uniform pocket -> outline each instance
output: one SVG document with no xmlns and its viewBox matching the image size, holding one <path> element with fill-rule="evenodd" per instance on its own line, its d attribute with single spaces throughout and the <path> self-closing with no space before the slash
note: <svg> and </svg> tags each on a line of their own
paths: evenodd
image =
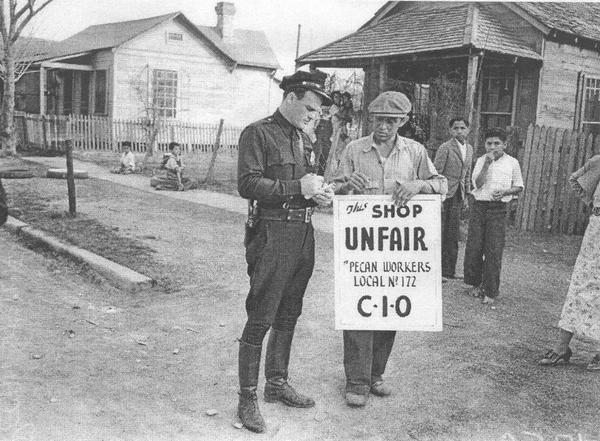
<svg viewBox="0 0 600 441">
<path fill-rule="evenodd" d="M 267 165 L 269 176 L 279 180 L 287 180 L 292 179 L 294 168 L 297 164 L 291 151 L 282 151 L 278 149 L 271 149 L 268 154 L 267 159 Z"/>
</svg>

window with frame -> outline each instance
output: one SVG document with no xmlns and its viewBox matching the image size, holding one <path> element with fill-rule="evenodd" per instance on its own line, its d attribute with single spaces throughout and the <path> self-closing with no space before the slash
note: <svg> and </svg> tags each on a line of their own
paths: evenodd
<svg viewBox="0 0 600 441">
<path fill-rule="evenodd" d="M 153 72 L 152 82 L 153 100 L 153 105 L 157 112 L 157 115 L 161 117 L 174 118 L 176 117 L 177 105 L 177 99 L 178 77 L 177 71 L 155 69 Z"/>
<path fill-rule="evenodd" d="M 515 74 L 513 69 L 507 69 L 500 66 L 489 66 L 483 70 L 481 94 L 481 128 L 504 127 L 511 126 L 513 110 L 513 100 L 515 80 Z"/>
<path fill-rule="evenodd" d="M 600 133 L 600 78 L 591 78 L 586 76 L 585 81 L 585 85 L 583 99 L 582 119 L 581 124 L 584 131 L 597 134 Z"/>
<path fill-rule="evenodd" d="M 94 93 L 95 102 L 94 107 L 94 113 L 97 114 L 103 115 L 107 114 L 107 74 L 106 70 L 95 70 Z"/>
</svg>

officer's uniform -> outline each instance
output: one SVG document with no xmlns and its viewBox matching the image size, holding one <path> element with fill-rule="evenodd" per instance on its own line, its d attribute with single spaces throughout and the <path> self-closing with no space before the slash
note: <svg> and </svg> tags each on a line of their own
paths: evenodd
<svg viewBox="0 0 600 441">
<path fill-rule="evenodd" d="M 301 192 L 299 179 L 312 169 L 313 164 L 308 162 L 310 142 L 306 134 L 290 124 L 277 110 L 274 115 L 252 124 L 242 131 L 239 143 L 238 190 L 242 197 L 258 201 L 258 221 L 246 242 L 246 257 L 251 286 L 246 302 L 246 308 L 250 322 L 258 322 L 270 325 L 279 330 L 282 324 L 289 329 L 301 313 L 303 295 L 314 266 L 314 239 L 311 218 L 314 201 L 305 199 Z"/>
<path fill-rule="evenodd" d="M 308 136 L 289 122 L 278 110 L 271 116 L 250 125 L 243 130 L 239 142 L 238 177 L 238 191 L 242 197 L 255 201 L 257 207 L 247 226 L 245 242 L 250 288 L 246 301 L 248 319 L 240 340 L 239 364 L 240 398 L 238 413 L 244 425 L 251 430 L 261 432 L 265 426 L 255 401 L 262 342 L 267 331 L 271 328 L 265 358 L 265 400 L 270 401 L 281 401 L 293 407 L 312 407 L 314 400 L 297 393 L 287 382 L 290 351 L 296 322 L 301 313 L 304 293 L 314 268 L 314 233 L 311 218 L 316 203 L 302 195 L 300 178 L 314 171 L 314 156 Z M 329 102 L 329 97 L 322 91 L 324 76 L 299 71 L 289 77 L 284 77 L 280 87 L 285 90 L 305 89 L 320 95 L 323 102 Z"/>
</svg>

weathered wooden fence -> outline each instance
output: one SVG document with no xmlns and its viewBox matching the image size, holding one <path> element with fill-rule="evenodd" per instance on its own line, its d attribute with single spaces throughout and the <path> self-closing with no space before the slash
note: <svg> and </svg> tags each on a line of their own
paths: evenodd
<svg viewBox="0 0 600 441">
<path fill-rule="evenodd" d="M 525 188 L 519 199 L 515 220 L 515 224 L 520 230 L 569 234 L 582 234 L 585 230 L 589 213 L 588 209 L 575 195 L 571 190 L 569 179 L 570 174 L 582 166 L 592 155 L 600 153 L 600 136 L 595 136 L 581 132 L 549 127 L 542 127 L 530 125 L 528 129 L 522 156 L 517 155 L 521 163 Z"/>
<path fill-rule="evenodd" d="M 18 113 L 15 118 L 19 144 L 43 149 L 64 151 L 64 140 L 72 140 L 75 149 L 86 151 L 118 151 L 120 141 L 131 141 L 133 152 L 145 152 L 147 147 L 148 133 L 149 128 L 145 120 L 126 120 L 84 115 L 46 116 Z M 197 152 L 206 153 L 212 151 L 218 130 L 218 123 L 195 123 L 173 120 L 158 121 L 158 129 L 155 148 L 160 151 L 168 151 L 168 142 L 175 141 L 180 143 L 186 153 Z M 225 125 L 221 137 L 221 153 L 237 154 L 237 144 L 242 128 Z"/>
</svg>

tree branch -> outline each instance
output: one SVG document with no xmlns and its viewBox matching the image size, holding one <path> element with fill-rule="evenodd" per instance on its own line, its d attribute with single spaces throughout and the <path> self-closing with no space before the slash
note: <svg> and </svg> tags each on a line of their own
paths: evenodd
<svg viewBox="0 0 600 441">
<path fill-rule="evenodd" d="M 7 24 L 5 20 L 6 19 L 4 9 L 4 0 L 0 0 L 0 31 L 5 47 L 8 42 L 9 38 L 8 33 Z"/>
<path fill-rule="evenodd" d="M 28 0 L 29 4 L 29 14 L 22 20 L 17 29 L 12 36 L 11 39 L 12 43 L 16 42 L 25 26 L 29 23 L 29 21 L 54 0 L 47 0 L 43 3 L 36 9 L 33 8 L 36 0 Z M 14 17 L 15 15 L 10 14 Z"/>
</svg>

